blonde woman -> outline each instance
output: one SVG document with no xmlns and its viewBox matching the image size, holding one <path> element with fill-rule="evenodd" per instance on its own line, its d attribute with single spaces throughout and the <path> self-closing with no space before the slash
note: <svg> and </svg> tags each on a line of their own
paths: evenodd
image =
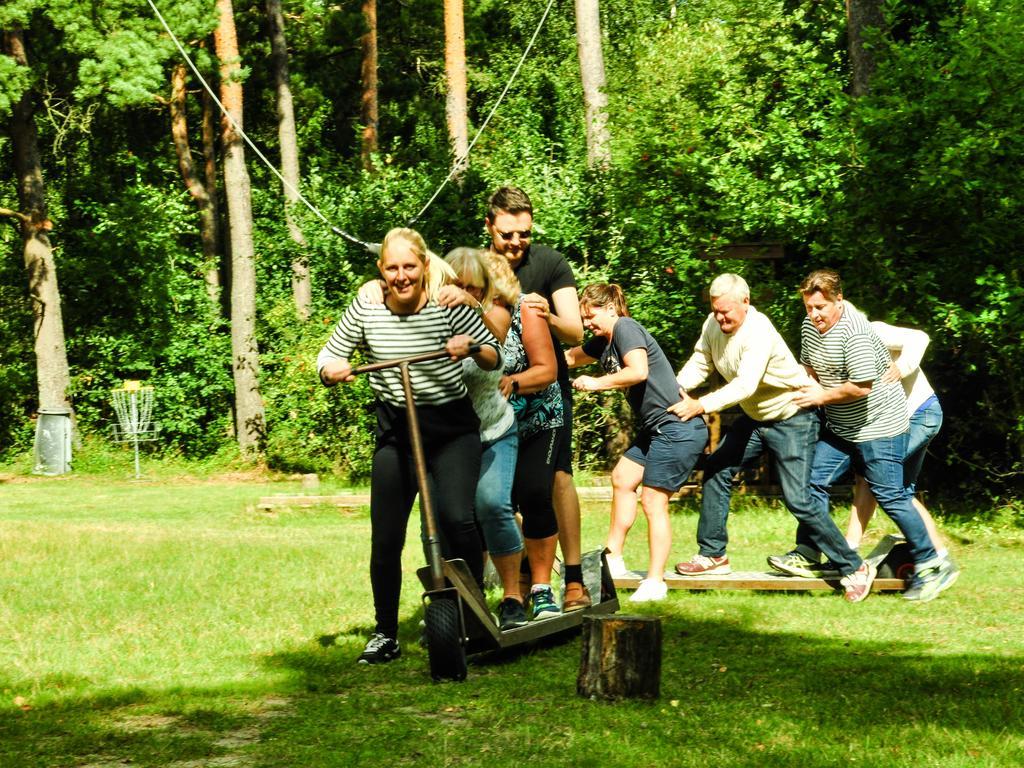
<svg viewBox="0 0 1024 768">
<path fill-rule="evenodd" d="M 503 375 L 503 370 L 483 370 L 470 360 L 463 360 L 464 379 L 480 422 L 480 434 L 482 446 L 481 467 L 475 498 L 475 515 L 487 549 L 503 587 L 503 596 L 497 610 L 500 629 L 506 630 L 525 625 L 527 621 L 519 580 L 524 541 L 513 509 L 512 496 L 519 443 L 516 418 L 512 406 L 498 388 Z M 514 308 L 519 296 L 519 284 L 507 262 L 482 250 L 471 248 L 457 248 L 446 255 L 445 260 L 454 270 L 456 283 L 439 291 L 438 302 L 449 306 L 466 305 L 479 313 L 485 325 L 504 344 L 512 321 L 510 307 Z"/>
<path fill-rule="evenodd" d="M 478 580 L 482 580 L 482 557 L 479 536 L 472 512 L 480 464 L 479 422 L 464 384 L 461 359 L 469 357 L 472 344 L 482 345 L 471 357 L 481 368 L 492 369 L 501 363 L 498 342 L 475 312 L 466 306 L 443 307 L 432 298 L 451 269 L 429 251 L 419 233 L 405 227 L 391 230 L 383 241 L 378 267 L 387 289 L 383 303 L 369 303 L 358 297 L 347 309 L 317 359 L 318 374 L 326 387 L 354 380 L 350 358 L 357 347 L 365 347 L 373 360 L 393 359 L 436 350 L 441 339 L 452 357 L 410 366 L 410 373 L 445 558 L 463 557 Z M 376 396 L 377 431 L 371 482 L 371 553 L 370 574 L 377 625 L 358 662 L 367 664 L 386 663 L 401 656 L 397 633 L 402 574 L 401 559 L 408 519 L 417 489 L 405 412 L 405 399 L 399 371 L 393 368 L 371 373 L 368 380 Z"/>
</svg>

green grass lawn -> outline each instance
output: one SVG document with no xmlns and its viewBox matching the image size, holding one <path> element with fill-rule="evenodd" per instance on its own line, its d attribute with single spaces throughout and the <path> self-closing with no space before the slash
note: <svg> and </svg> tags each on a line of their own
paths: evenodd
<svg viewBox="0 0 1024 768">
<path fill-rule="evenodd" d="M 108 476 L 32 479 L 8 476 L 0 485 L 0 767 L 13 766 L 477 766 L 992 766 L 1024 766 L 1024 588 L 1021 581 L 1023 533 L 1006 524 L 947 523 L 945 530 L 964 572 L 956 587 L 924 606 L 879 594 L 856 606 L 828 593 L 672 592 L 667 602 L 642 610 L 663 617 L 662 697 L 654 702 L 596 702 L 576 697 L 579 637 L 471 666 L 466 683 L 431 684 L 419 636 L 418 530 L 410 527 L 401 634 L 403 659 L 373 669 L 354 664 L 373 621 L 367 573 L 369 530 L 368 510 L 256 510 L 259 496 L 298 490 L 298 484 L 246 478 L 127 481 Z M 741 499 L 730 521 L 733 568 L 762 570 L 765 555 L 787 550 L 795 524 L 779 505 Z M 674 562 L 694 554 L 695 507 L 674 504 Z M 603 541 L 608 505 L 599 502 L 585 506 L 584 544 L 597 548 Z M 641 521 L 628 542 L 627 563 L 643 567 L 646 531 Z"/>
</svg>

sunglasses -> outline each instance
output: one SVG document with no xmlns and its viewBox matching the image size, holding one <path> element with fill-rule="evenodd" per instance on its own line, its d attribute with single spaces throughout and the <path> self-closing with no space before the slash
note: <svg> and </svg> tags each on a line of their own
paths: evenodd
<svg viewBox="0 0 1024 768">
<path fill-rule="evenodd" d="M 527 240 L 531 238 L 532 234 L 532 230 L 528 229 L 526 230 L 505 232 L 497 231 L 498 236 L 504 241 L 511 241 L 515 235 L 518 235 L 521 240 Z"/>
</svg>

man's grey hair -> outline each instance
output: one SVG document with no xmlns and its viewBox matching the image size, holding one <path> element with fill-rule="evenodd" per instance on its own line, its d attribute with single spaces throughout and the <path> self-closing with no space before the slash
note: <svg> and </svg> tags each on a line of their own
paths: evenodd
<svg viewBox="0 0 1024 768">
<path fill-rule="evenodd" d="M 709 294 L 712 300 L 725 296 L 729 296 L 738 300 L 749 299 L 750 294 L 749 287 L 747 283 L 742 276 L 732 273 L 724 273 L 715 278 L 711 284 Z"/>
</svg>

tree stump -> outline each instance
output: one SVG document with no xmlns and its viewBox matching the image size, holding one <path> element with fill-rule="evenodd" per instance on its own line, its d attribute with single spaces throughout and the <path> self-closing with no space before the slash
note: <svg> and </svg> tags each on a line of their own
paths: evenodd
<svg viewBox="0 0 1024 768">
<path fill-rule="evenodd" d="M 577 682 L 577 692 L 581 697 L 609 699 L 636 698 L 658 698 L 660 689 L 661 653 L 662 633 L 660 619 L 655 617 L 619 615 L 596 615 L 583 617 L 581 659 Z"/>
</svg>

